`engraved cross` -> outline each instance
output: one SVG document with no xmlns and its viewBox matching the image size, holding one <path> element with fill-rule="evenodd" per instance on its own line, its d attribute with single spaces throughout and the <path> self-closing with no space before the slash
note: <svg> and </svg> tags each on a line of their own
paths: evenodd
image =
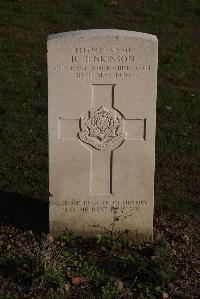
<svg viewBox="0 0 200 299">
<path fill-rule="evenodd" d="M 90 182 L 90 193 L 98 195 L 114 194 L 113 185 L 113 164 L 114 150 L 122 144 L 124 140 L 129 141 L 145 140 L 146 134 L 146 119 L 132 119 L 124 117 L 121 113 L 115 110 L 114 93 L 115 84 L 92 84 L 92 95 L 91 106 L 88 113 L 88 116 L 83 116 L 79 119 L 63 119 L 59 118 L 59 138 L 60 140 L 72 139 L 77 140 L 77 135 L 84 146 L 91 151 Z"/>
</svg>

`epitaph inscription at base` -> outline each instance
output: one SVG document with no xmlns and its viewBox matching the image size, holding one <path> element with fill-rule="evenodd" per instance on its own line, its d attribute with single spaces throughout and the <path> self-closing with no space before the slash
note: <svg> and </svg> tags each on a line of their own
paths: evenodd
<svg viewBox="0 0 200 299">
<path fill-rule="evenodd" d="M 84 30 L 50 35 L 48 39 L 48 76 L 49 108 L 49 169 L 50 207 L 50 232 L 56 236 L 65 230 L 71 230 L 83 236 L 89 236 L 112 232 L 115 236 L 128 230 L 128 236 L 134 240 L 142 239 L 147 240 L 152 237 L 153 225 L 154 193 L 155 141 L 157 62 L 157 38 L 152 35 L 130 31 L 106 29 L 102 30 Z"/>
</svg>

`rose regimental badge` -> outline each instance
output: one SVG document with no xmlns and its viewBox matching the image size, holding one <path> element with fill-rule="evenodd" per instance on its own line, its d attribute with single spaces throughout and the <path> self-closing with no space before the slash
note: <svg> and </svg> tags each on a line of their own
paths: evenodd
<svg viewBox="0 0 200 299">
<path fill-rule="evenodd" d="M 80 118 L 80 125 L 81 131 L 78 135 L 80 140 L 90 145 L 98 150 L 113 150 L 117 148 L 125 139 L 127 134 L 124 130 L 124 117 L 117 111 L 113 109 L 108 110 L 103 106 L 99 107 L 101 108 L 95 109 L 91 109 L 86 116 Z"/>
</svg>

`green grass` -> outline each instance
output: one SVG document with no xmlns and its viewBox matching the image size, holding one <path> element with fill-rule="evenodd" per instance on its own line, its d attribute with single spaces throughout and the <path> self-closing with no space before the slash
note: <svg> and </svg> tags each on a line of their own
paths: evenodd
<svg viewBox="0 0 200 299">
<path fill-rule="evenodd" d="M 0 290 L 0 297 L 3 289 L 4 298 L 38 298 L 100 298 L 104 299 L 119 298 L 133 298 L 126 294 L 137 296 L 141 293 L 147 296 L 159 296 L 166 291 L 168 283 L 176 277 L 176 273 L 175 268 L 168 259 L 170 257 L 172 250 L 168 242 L 161 239 L 155 239 L 154 243 L 143 245 L 135 246 L 123 236 L 113 239 L 105 237 L 83 240 L 68 232 L 56 240 L 50 240 L 44 235 L 36 238 L 28 232 L 17 232 L 9 228 L 0 231 L 4 234 L 0 239 L 0 250 L 1 254 L 0 263 L 0 280 L 2 287 Z M 27 248 L 22 246 L 25 241 L 28 245 Z M 120 281 L 122 288 L 118 287 Z M 31 238 L 32 245 L 29 243 Z M 66 297 L 58 297 L 64 295 Z"/>
</svg>

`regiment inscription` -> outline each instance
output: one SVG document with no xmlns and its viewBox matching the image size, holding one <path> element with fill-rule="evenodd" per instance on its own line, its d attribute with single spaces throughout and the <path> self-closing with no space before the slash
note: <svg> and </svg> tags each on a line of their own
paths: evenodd
<svg viewBox="0 0 200 299">
<path fill-rule="evenodd" d="M 96 48 L 90 47 L 92 48 L 70 48 L 71 55 L 69 60 L 69 64 L 63 64 L 65 65 L 57 64 L 54 66 L 55 70 L 60 72 L 69 71 L 72 75 L 74 79 L 89 78 L 113 78 L 128 79 L 130 80 L 136 77 L 142 76 L 142 73 L 151 71 L 152 66 L 149 64 L 142 64 L 137 61 L 137 57 L 135 57 L 135 53 L 134 48 Z"/>
</svg>

